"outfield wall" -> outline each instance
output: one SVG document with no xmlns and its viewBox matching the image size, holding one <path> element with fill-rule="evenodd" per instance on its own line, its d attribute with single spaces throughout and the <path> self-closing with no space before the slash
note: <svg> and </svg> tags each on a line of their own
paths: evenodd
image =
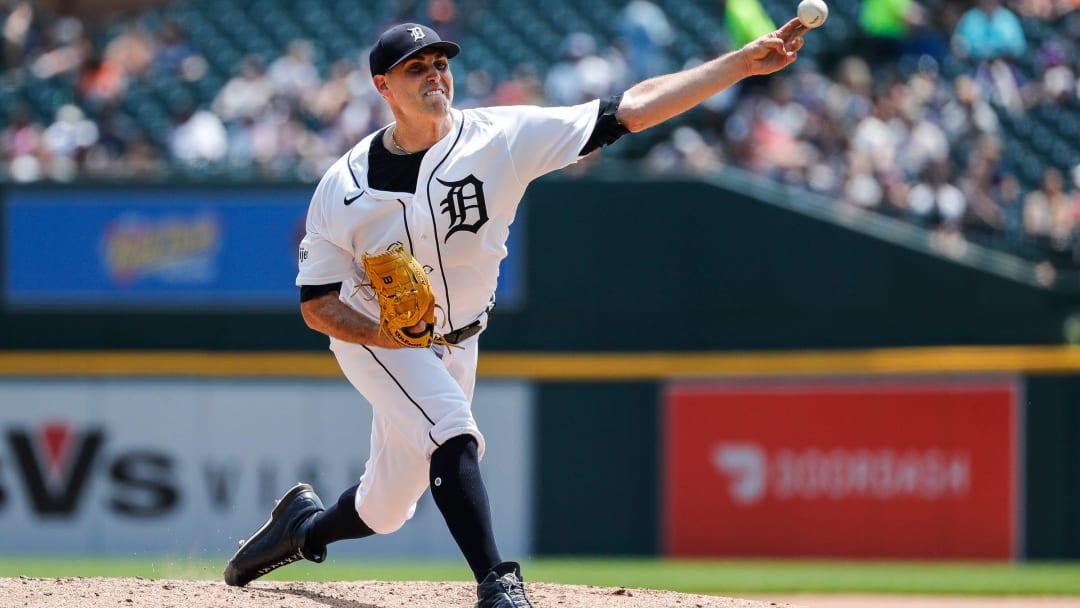
<svg viewBox="0 0 1080 608">
<path fill-rule="evenodd" d="M 482 356 L 476 410 L 491 450 L 484 462 L 501 545 L 508 554 L 1002 559 L 1021 558 L 1059 559 L 1080 557 L 1076 403 L 1080 402 L 1080 353 L 1072 349 L 931 349 L 696 356 L 665 353 L 598 356 L 507 354 Z M 286 353 L 23 353 L 0 354 L 0 524 L 10 551 L 85 552 L 227 552 L 281 489 L 299 478 L 314 480 L 328 500 L 359 475 L 366 450 L 366 408 L 326 355 Z M 456 551 L 427 497 L 413 522 L 396 535 L 346 548 L 349 555 L 454 556 Z"/>
</svg>

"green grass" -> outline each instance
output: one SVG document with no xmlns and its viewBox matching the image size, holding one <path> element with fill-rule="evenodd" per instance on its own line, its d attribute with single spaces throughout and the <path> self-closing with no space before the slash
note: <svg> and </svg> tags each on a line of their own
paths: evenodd
<svg viewBox="0 0 1080 608">
<path fill-rule="evenodd" d="M 803 561 L 753 561 L 621 559 L 535 559 L 523 564 L 527 580 L 576 584 L 654 588 L 696 593 L 725 594 L 764 592 L 862 592 L 1003 595 L 1080 595 L 1080 563 L 970 563 Z M 0 577 L 142 576 L 146 578 L 219 579 L 224 560 L 175 557 L 116 559 L 69 559 L 0 557 Z M 374 562 L 332 559 L 323 565 L 297 564 L 270 574 L 268 580 L 469 580 L 469 573 L 462 562 L 388 561 Z"/>
</svg>

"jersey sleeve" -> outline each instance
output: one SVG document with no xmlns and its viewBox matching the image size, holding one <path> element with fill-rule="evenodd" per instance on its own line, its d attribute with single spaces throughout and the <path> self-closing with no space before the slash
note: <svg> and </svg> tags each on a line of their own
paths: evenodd
<svg viewBox="0 0 1080 608">
<path fill-rule="evenodd" d="M 514 166 L 520 180 L 526 183 L 540 176 L 576 162 L 580 157 L 580 152 L 588 141 L 598 118 L 599 99 L 590 102 L 574 106 L 546 108 L 527 106 L 514 107 L 514 119 L 507 126 L 507 137 Z"/>
<path fill-rule="evenodd" d="M 355 275 L 352 256 L 348 253 L 320 235 L 309 231 L 299 245 L 299 270 L 296 280 L 296 286 L 311 285 L 322 285 L 341 282 L 347 280 Z"/>
<path fill-rule="evenodd" d="M 311 285 L 322 285 L 341 282 L 355 276 L 354 260 L 352 253 L 335 242 L 329 228 L 330 223 L 325 216 L 325 208 L 322 203 L 334 189 L 331 178 L 324 178 L 316 190 L 309 208 L 306 221 L 306 233 L 299 246 L 296 286 Z"/>
</svg>

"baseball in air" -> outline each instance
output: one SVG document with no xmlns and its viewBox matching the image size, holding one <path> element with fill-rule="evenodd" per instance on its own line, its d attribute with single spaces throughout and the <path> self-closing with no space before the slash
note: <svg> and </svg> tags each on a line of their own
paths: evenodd
<svg viewBox="0 0 1080 608">
<path fill-rule="evenodd" d="M 828 16 L 828 8 L 826 4 L 823 0 L 802 0 L 797 7 L 797 16 L 800 22 L 805 26 L 809 28 L 817 28 L 824 24 Z"/>
</svg>

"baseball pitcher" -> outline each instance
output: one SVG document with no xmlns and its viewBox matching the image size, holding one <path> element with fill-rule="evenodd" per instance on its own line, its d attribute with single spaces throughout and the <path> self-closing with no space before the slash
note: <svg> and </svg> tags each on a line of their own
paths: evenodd
<svg viewBox="0 0 1080 608">
<path fill-rule="evenodd" d="M 488 497 L 478 464 L 486 443 L 470 409 L 476 374 L 478 339 L 488 323 L 509 230 L 526 187 L 534 179 L 568 165 L 629 132 L 639 132 L 679 114 L 746 77 L 776 72 L 795 61 L 807 28 L 794 19 L 775 32 L 692 69 L 648 79 L 615 96 L 570 107 L 517 106 L 454 110 L 454 79 L 450 62 L 462 49 L 426 26 L 408 22 L 383 32 L 368 55 L 374 86 L 392 110 L 395 121 L 360 141 L 326 172 L 311 198 L 297 276 L 303 318 L 311 328 L 324 334 L 345 376 L 372 406 L 370 454 L 361 480 L 326 507 L 308 484 L 295 485 L 278 502 L 267 521 L 248 538 L 228 563 L 224 575 L 228 585 L 242 586 L 277 568 L 301 559 L 323 562 L 330 542 L 395 532 L 409 520 L 421 495 L 428 488 L 478 583 L 478 608 L 531 608 L 518 563 L 503 560 L 493 536 Z"/>
</svg>

